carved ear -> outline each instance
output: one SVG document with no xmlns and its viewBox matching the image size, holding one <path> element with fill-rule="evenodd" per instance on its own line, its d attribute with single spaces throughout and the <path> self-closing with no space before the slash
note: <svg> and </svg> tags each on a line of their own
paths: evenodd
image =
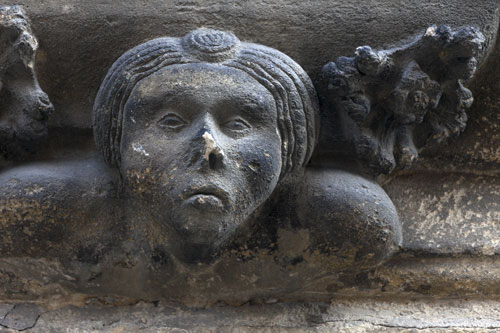
<svg viewBox="0 0 500 333">
<path fill-rule="evenodd" d="M 374 173 L 390 173 L 395 167 L 408 168 L 418 156 L 418 150 L 431 141 L 440 142 L 463 131 L 465 127 L 467 118 L 465 110 L 471 106 L 473 100 L 471 91 L 463 86 L 474 75 L 478 60 L 484 50 L 485 38 L 480 31 L 472 27 L 468 27 L 453 31 L 447 26 L 430 26 L 424 34 L 410 43 L 394 49 L 376 51 L 367 46 L 357 47 L 354 58 L 341 57 L 335 62 L 328 63 L 322 70 L 326 85 L 325 90 L 327 95 L 324 112 L 326 118 L 335 119 L 338 123 L 333 127 L 341 132 L 342 139 L 336 141 L 347 143 L 354 148 L 350 151 L 358 159 L 366 163 Z M 325 149 L 330 151 L 341 150 L 329 147 Z"/>
</svg>

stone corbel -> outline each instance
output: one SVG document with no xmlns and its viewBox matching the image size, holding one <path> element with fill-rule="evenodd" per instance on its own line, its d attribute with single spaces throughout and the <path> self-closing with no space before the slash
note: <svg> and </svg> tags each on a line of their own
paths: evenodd
<svg viewBox="0 0 500 333">
<path fill-rule="evenodd" d="M 5 6 L 0 8 L 0 161 L 21 158 L 27 153 L 35 152 L 47 136 L 47 128 L 48 116 L 53 112 L 53 107 L 47 95 L 39 86 L 35 69 L 35 57 L 39 44 L 31 29 L 29 20 L 21 6 Z"/>
<path fill-rule="evenodd" d="M 396 168 L 407 168 L 415 161 L 421 148 L 432 142 L 441 142 L 462 132 L 466 126 L 467 118 L 466 110 L 470 107 L 473 101 L 472 93 L 465 86 L 475 73 L 478 63 L 485 50 L 485 38 L 479 30 L 471 26 L 455 30 L 447 26 L 433 26 L 428 28 L 424 34 L 405 45 L 385 50 L 374 50 L 368 46 L 357 47 L 354 57 L 340 57 L 324 66 L 323 71 L 326 87 L 326 112 L 328 118 L 335 118 L 336 126 L 342 133 L 344 143 L 338 150 L 347 151 L 369 168 L 373 174 L 390 173 Z"/>
</svg>

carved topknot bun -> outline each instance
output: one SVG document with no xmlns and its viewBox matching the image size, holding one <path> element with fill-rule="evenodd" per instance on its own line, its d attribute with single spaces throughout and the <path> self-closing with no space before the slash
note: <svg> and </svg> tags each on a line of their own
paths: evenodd
<svg viewBox="0 0 500 333">
<path fill-rule="evenodd" d="M 234 57 L 239 47 L 240 43 L 239 39 L 232 33 L 228 32 L 210 29 L 201 28 L 190 32 L 182 39 L 182 45 L 186 52 L 187 52 L 195 58 L 202 61 L 217 62 L 221 62 L 226 59 L 230 59 Z"/>
</svg>

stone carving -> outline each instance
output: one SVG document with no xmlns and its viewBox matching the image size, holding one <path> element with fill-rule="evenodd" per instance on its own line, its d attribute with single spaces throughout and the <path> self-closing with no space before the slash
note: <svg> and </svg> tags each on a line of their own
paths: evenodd
<svg viewBox="0 0 500 333">
<path fill-rule="evenodd" d="M 454 31 L 447 26 L 430 26 L 422 36 L 403 46 L 391 49 L 377 51 L 367 46 L 357 47 L 354 57 L 341 57 L 325 66 L 323 72 L 327 87 L 327 96 L 330 112 L 336 113 L 347 141 L 351 143 L 357 158 L 367 163 L 374 173 L 390 173 L 395 167 L 408 168 L 417 157 L 419 149 L 431 141 L 440 142 L 463 131 L 468 117 L 465 110 L 471 106 L 473 99 L 471 91 L 464 86 L 473 75 L 477 66 L 477 60 L 484 48 L 485 38 L 479 30 L 469 27 Z"/>
<path fill-rule="evenodd" d="M 102 82 L 93 108 L 93 128 L 95 141 L 104 158 L 90 144 L 71 159 L 56 154 L 52 159 L 16 166 L 0 173 L 0 254 L 0 280 L 10 293 L 29 294 L 32 287 L 12 285 L 1 276 L 21 276 L 27 281 L 49 279 L 52 285 L 64 285 L 68 290 L 96 294 L 117 294 L 152 299 L 159 297 L 199 302 L 205 299 L 248 299 L 257 295 L 281 295 L 320 281 L 332 290 L 352 284 L 357 273 L 375 267 L 397 250 L 401 241 L 401 230 L 394 204 L 378 184 L 355 173 L 309 164 L 318 139 L 319 109 L 317 94 L 307 74 L 295 61 L 273 48 L 240 41 L 233 33 L 199 28 L 180 38 L 158 38 L 135 47 L 116 60 Z M 19 257 L 24 258 L 19 265 L 12 265 Z"/>
<path fill-rule="evenodd" d="M 318 105 L 315 91 L 306 73 L 287 56 L 273 49 L 250 43 L 242 43 L 231 33 L 199 28 L 183 38 L 159 38 L 138 46 L 124 54 L 111 68 L 102 84 L 94 106 L 94 130 L 96 141 L 109 165 L 118 168 L 126 196 L 141 200 L 158 222 L 181 238 L 180 251 L 184 253 L 190 249 L 202 257 L 210 256 L 231 238 L 240 225 L 269 197 L 279 182 L 302 171 L 309 160 L 316 142 Z"/>
<path fill-rule="evenodd" d="M 258 210 L 282 184 L 294 184 L 286 191 L 295 192 L 304 182 L 305 167 L 311 157 L 318 135 L 318 103 L 315 90 L 309 78 L 300 66 L 279 51 L 256 44 L 240 42 L 232 33 L 199 28 L 182 38 L 159 38 L 138 46 L 127 52 L 112 66 L 102 84 L 94 105 L 94 132 L 96 141 L 108 164 L 118 170 L 121 181 L 121 193 L 126 200 L 142 203 L 142 211 L 148 211 L 156 224 L 161 226 L 161 233 L 170 235 L 167 251 L 184 260 L 210 260 L 233 239 L 242 226 L 252 219 L 262 219 Z M 338 240 L 326 240 L 323 232 L 318 237 L 318 245 L 328 248 Z M 327 204 L 318 199 L 316 207 L 321 213 L 332 210 Z M 385 238 L 383 247 L 397 240 L 398 236 Z M 397 221 L 392 227 L 397 228 Z"/>
<path fill-rule="evenodd" d="M 40 88 L 37 79 L 35 69 L 35 58 L 38 47 L 38 42 L 31 30 L 29 20 L 20 6 L 6 6 L 0 8 L 0 137 L 0 159 L 19 159 L 27 152 L 32 152 L 37 149 L 47 136 L 47 125 L 48 117 L 52 111 L 53 107 L 48 97 Z"/>
<path fill-rule="evenodd" d="M 365 5 L 370 11 L 335 2 L 290 2 L 132 1 L 126 5 L 90 2 L 25 0 L 27 13 L 34 13 L 34 30 L 44 47 L 36 70 L 59 111 L 51 118 L 47 146 L 30 155 L 37 147 L 25 140 L 9 153 L 4 149 L 0 155 L 9 159 L 0 172 L 0 300 L 0 328 L 26 330 L 55 330 L 60 327 L 118 330 L 122 328 L 195 327 L 244 326 L 314 329 L 408 327 L 424 328 L 448 325 L 451 320 L 408 322 L 408 310 L 395 319 L 404 299 L 416 299 L 421 312 L 449 307 L 448 296 L 456 301 L 450 314 L 463 305 L 460 296 L 476 295 L 485 307 L 492 307 L 489 297 L 498 291 L 499 211 L 497 139 L 500 133 L 497 117 L 500 106 L 496 85 L 500 60 L 492 57 L 473 83 L 467 82 L 483 53 L 498 54 L 500 46 L 495 44 L 500 4 L 487 0 L 468 6 L 464 0 L 421 6 L 405 0 L 399 7 L 378 0 Z M 429 28 L 426 36 L 383 52 L 361 47 L 353 58 L 344 58 L 325 68 L 326 85 L 317 84 L 325 103 L 318 103 L 314 85 L 333 50 L 356 47 L 360 37 L 378 44 L 396 42 L 403 32 L 435 20 L 480 26 L 490 50 L 482 52 L 483 37 L 474 29 Z M 420 148 L 450 137 L 465 124 L 464 111 L 471 117 L 465 135 L 452 146 L 434 145 L 421 153 Z M 371 176 L 409 165 L 418 152 L 426 159 L 413 170 L 379 178 L 384 189 Z M 20 67 L 16 65 L 0 77 L 14 93 L 27 93 L 25 86 L 8 83 Z M 13 116 L 22 114 L 19 108 L 7 113 L 13 117 L 4 124 L 30 129 Z M 241 35 L 210 29 L 190 30 L 193 25 L 236 29 Z M 133 47 L 166 32 L 178 38 L 161 38 Z M 468 112 L 470 92 L 471 88 L 478 103 Z M 17 142 L 20 131 L 1 144 Z M 489 315 L 478 326 L 492 327 Z M 282 50 L 244 42 L 245 38 Z M 466 318 L 457 323 L 463 327 L 475 322 Z M 329 138 L 346 136 L 343 145 Z M 349 154 L 328 154 L 325 148 Z M 370 176 L 359 165 L 372 167 Z M 281 52 L 292 55 L 302 68 Z"/>
</svg>

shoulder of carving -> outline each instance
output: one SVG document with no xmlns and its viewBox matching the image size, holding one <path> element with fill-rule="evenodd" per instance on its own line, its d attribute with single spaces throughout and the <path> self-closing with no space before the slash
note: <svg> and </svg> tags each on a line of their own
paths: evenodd
<svg viewBox="0 0 500 333">
<path fill-rule="evenodd" d="M 306 185 L 301 195 L 299 219 L 301 226 L 310 230 L 310 248 L 338 259 L 347 268 L 367 268 L 375 266 L 391 256 L 394 252 L 398 251 L 401 241 L 401 229 L 396 209 L 391 200 L 385 192 L 376 182 L 368 180 L 358 174 L 338 169 L 309 167 L 305 174 Z"/>
<path fill-rule="evenodd" d="M 116 183 L 109 171 L 99 157 L 72 160 L 30 163 L 6 170 L 0 174 L 0 252 L 6 255 L 20 253 L 37 255 L 42 252 L 72 243 L 61 241 L 75 236 L 75 242 L 79 242 L 109 224 L 116 204 Z"/>
<path fill-rule="evenodd" d="M 395 167 L 408 168 L 418 156 L 418 150 L 433 140 L 439 142 L 462 132 L 466 125 L 467 117 L 466 110 L 471 106 L 473 99 L 472 93 L 465 86 L 475 73 L 478 61 L 485 49 L 485 37 L 477 28 L 469 27 L 453 30 L 447 26 L 430 26 L 424 34 L 408 44 L 388 50 L 374 50 L 368 46 L 357 47 L 354 57 L 340 57 L 334 62 L 328 63 L 323 69 L 327 95 L 327 113 L 336 113 L 335 117 L 341 122 L 344 137 L 353 146 L 356 157 L 367 164 L 374 173 L 390 173 Z"/>
</svg>

